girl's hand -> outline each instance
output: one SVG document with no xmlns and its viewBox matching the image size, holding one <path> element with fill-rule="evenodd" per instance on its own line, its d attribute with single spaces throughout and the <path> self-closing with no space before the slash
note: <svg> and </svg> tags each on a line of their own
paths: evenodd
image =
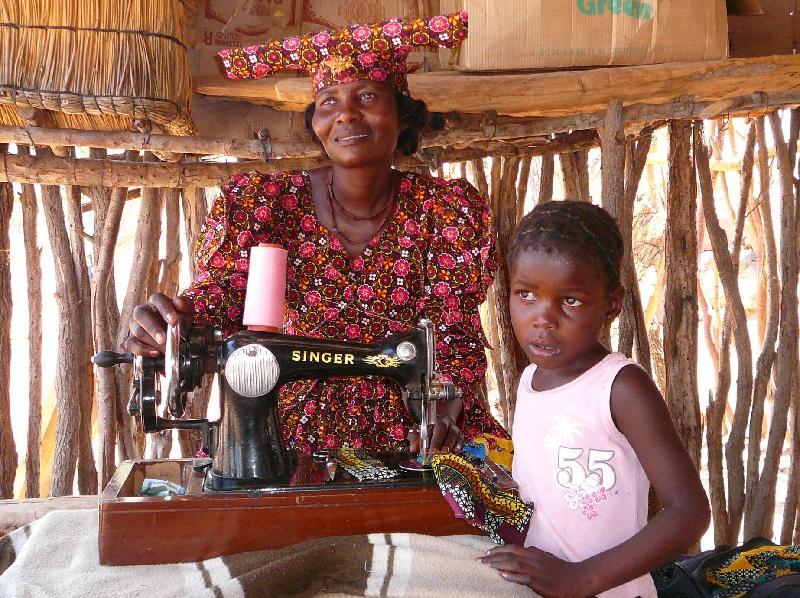
<svg viewBox="0 0 800 598">
<path fill-rule="evenodd" d="M 525 585 L 546 597 L 556 597 L 575 598 L 592 594 L 589 588 L 589 578 L 586 566 L 581 563 L 573 563 L 562 560 L 549 553 L 534 547 L 525 548 L 517 545 L 504 545 L 492 549 L 482 558 L 481 562 L 497 569 L 506 580 Z"/>
</svg>

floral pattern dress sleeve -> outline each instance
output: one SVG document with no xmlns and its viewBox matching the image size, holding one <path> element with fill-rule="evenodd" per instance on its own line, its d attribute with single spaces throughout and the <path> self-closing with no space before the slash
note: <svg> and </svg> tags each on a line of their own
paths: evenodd
<svg viewBox="0 0 800 598">
<path fill-rule="evenodd" d="M 255 173 L 242 173 L 234 175 L 219 197 L 213 202 L 196 242 L 194 252 L 198 275 L 182 295 L 193 301 L 195 312 L 195 321 L 211 324 L 228 335 L 241 329 L 249 260 L 249 249 L 257 242 L 271 242 L 269 230 L 254 235 L 254 226 L 257 215 L 253 205 L 262 204 L 258 209 L 264 209 L 263 185 L 269 182 L 269 177 Z"/>
<path fill-rule="evenodd" d="M 478 309 L 486 298 L 487 290 L 492 283 L 496 272 L 495 245 L 490 213 L 485 199 L 465 180 L 443 181 L 439 178 L 435 183 L 439 189 L 435 194 L 437 198 L 430 207 L 432 214 L 425 278 L 426 304 L 423 312 L 436 324 L 437 344 L 437 364 L 444 377 L 453 381 L 461 391 L 464 404 L 462 428 L 465 437 L 470 440 L 483 433 L 505 439 L 509 436 L 477 396 L 478 385 L 482 384 L 486 370 L 485 341 Z"/>
</svg>

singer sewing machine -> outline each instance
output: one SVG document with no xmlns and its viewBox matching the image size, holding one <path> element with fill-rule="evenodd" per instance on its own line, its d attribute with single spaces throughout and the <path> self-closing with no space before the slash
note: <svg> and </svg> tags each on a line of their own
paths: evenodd
<svg viewBox="0 0 800 598">
<path fill-rule="evenodd" d="M 276 411 L 280 386 L 293 380 L 334 376 L 382 376 L 400 383 L 408 409 L 420 426 L 420 455 L 426 455 L 430 445 L 428 426 L 432 421 L 436 402 L 451 400 L 459 395 L 453 384 L 440 380 L 436 370 L 434 328 L 432 322 L 423 319 L 412 331 L 392 335 L 376 344 L 360 344 L 245 330 L 226 338 L 209 327 L 168 327 L 165 356 L 152 358 L 112 352 L 99 352 L 93 361 L 102 368 L 130 362 L 134 367 L 134 387 L 128 410 L 140 419 L 146 433 L 174 429 L 198 429 L 210 459 L 129 461 L 122 464 L 100 498 L 100 560 L 102 564 L 139 564 L 198 560 L 240 551 L 279 547 L 316 537 L 379 532 L 413 532 L 437 535 L 472 532 L 472 528 L 452 515 L 422 457 L 403 453 L 374 455 L 395 477 L 362 482 L 336 466 L 336 451 L 322 451 L 321 460 L 297 455 L 285 448 Z M 180 419 L 186 408 L 188 393 L 202 385 L 204 375 L 216 373 L 219 381 L 220 420 Z M 158 478 L 182 486 L 186 494 L 162 497 L 142 496 L 139 490 L 145 478 Z"/>
</svg>

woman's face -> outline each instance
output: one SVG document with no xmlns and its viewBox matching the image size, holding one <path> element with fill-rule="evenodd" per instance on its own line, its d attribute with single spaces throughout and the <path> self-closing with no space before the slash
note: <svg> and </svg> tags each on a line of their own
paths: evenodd
<svg viewBox="0 0 800 598">
<path fill-rule="evenodd" d="M 396 99 L 391 86 L 371 81 L 357 81 L 328 87 L 318 92 L 315 99 L 315 110 L 312 120 L 312 128 L 331 160 L 337 165 L 356 167 L 387 161 L 391 164 L 401 130 Z"/>
</svg>

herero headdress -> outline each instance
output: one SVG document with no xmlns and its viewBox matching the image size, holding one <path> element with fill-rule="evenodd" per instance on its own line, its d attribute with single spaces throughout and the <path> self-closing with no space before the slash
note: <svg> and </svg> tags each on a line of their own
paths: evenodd
<svg viewBox="0 0 800 598">
<path fill-rule="evenodd" d="M 455 47 L 467 37 L 467 12 L 462 12 L 428 18 L 393 18 L 370 24 L 354 24 L 336 31 L 327 31 L 275 40 L 267 44 L 223 50 L 218 53 L 222 60 L 227 76 L 232 79 L 245 79 L 265 77 L 282 70 L 305 70 L 311 74 L 314 94 L 325 87 L 361 80 L 385 81 L 393 85 L 404 95 L 409 95 L 406 75 L 410 71 L 405 59 L 415 47 Z"/>
</svg>

